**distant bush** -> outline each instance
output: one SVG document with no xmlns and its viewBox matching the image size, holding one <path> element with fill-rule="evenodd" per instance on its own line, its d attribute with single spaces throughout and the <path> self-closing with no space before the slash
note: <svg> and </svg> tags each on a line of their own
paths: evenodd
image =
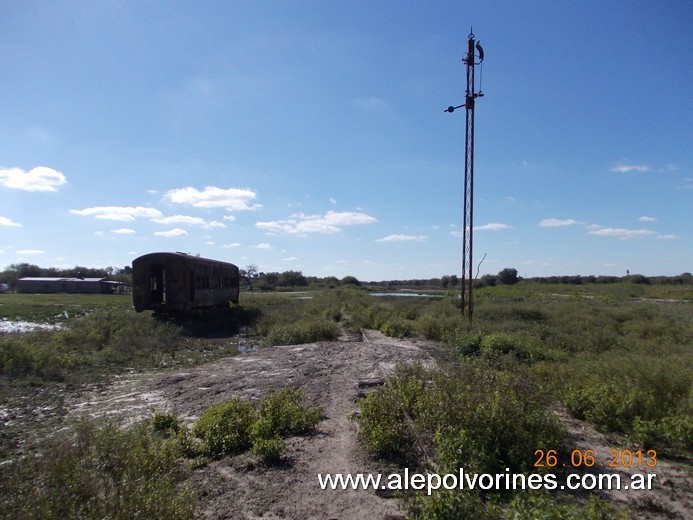
<svg viewBox="0 0 693 520">
<path fill-rule="evenodd" d="M 380 328 L 381 331 L 388 336 L 398 338 L 403 338 L 411 335 L 413 327 L 411 322 L 407 320 L 394 318 L 396 319 L 386 321 Z"/>
<path fill-rule="evenodd" d="M 508 285 L 513 285 L 519 281 L 518 273 L 516 269 L 512 268 L 505 268 L 498 273 L 497 278 L 498 283 Z"/>
<path fill-rule="evenodd" d="M 308 317 L 292 323 L 267 324 L 261 327 L 261 332 L 263 336 L 263 343 L 265 346 L 286 345 L 291 345 L 309 343 L 320 341 L 329 341 L 337 339 L 339 335 L 339 328 L 335 322 L 325 319 Z"/>
</svg>

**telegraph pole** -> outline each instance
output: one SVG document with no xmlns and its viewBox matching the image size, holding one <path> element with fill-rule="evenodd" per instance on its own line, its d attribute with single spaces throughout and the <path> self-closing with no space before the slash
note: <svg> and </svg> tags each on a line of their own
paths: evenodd
<svg viewBox="0 0 693 520">
<path fill-rule="evenodd" d="M 483 62 L 484 52 L 479 43 L 475 41 L 474 33 L 470 31 L 468 38 L 468 47 L 466 55 L 463 61 L 466 66 L 466 91 L 465 104 L 457 106 L 449 106 L 445 111 L 451 113 L 455 110 L 464 107 L 466 112 L 465 162 L 463 204 L 463 232 L 461 295 L 461 313 L 472 320 L 473 312 L 473 289 L 474 281 L 472 260 L 473 246 L 473 192 L 474 170 L 474 118 L 475 98 L 484 96 L 480 88 L 478 92 L 475 91 L 475 67 Z"/>
</svg>

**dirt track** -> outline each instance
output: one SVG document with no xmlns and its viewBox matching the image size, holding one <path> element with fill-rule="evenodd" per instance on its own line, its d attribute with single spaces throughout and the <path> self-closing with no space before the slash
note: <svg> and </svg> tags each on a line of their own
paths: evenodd
<svg viewBox="0 0 693 520">
<path fill-rule="evenodd" d="M 291 385 L 302 388 L 310 401 L 323 407 L 325 415 L 316 436 L 289 439 L 287 443 L 287 463 L 277 469 L 255 464 L 252 455 L 224 458 L 195 471 L 192 480 L 196 488 L 203 490 L 203 514 L 209 518 L 337 518 L 342 519 L 403 517 L 396 500 L 378 497 L 373 490 L 321 490 L 316 476 L 320 473 L 363 473 L 384 471 L 367 458 L 357 443 L 356 430 L 350 418 L 358 408 L 359 381 L 384 378 L 398 363 L 415 360 L 428 362 L 432 360 L 426 349 L 430 343 L 397 340 L 369 330 L 365 335 L 343 336 L 340 341 L 276 347 L 230 357 L 191 369 L 144 380 L 140 377 L 125 378 L 115 386 L 76 404 L 75 409 L 93 415 L 119 415 L 133 419 L 149 415 L 152 408 L 174 412 L 185 421 L 193 421 L 207 406 L 230 397 L 257 398 L 276 388 Z"/>
<path fill-rule="evenodd" d="M 130 420 L 150 416 L 152 409 L 172 411 L 186 422 L 192 422 L 207 406 L 233 396 L 256 398 L 287 385 L 301 387 L 312 402 L 323 407 L 325 415 L 317 435 L 287 440 L 286 463 L 278 467 L 270 468 L 258 464 L 251 454 L 225 458 L 193 471 L 191 482 L 201 495 L 202 515 L 207 518 L 262 519 L 362 519 L 405 518 L 396 499 L 381 498 L 372 490 L 321 490 L 316 476 L 321 473 L 388 473 L 397 469 L 379 467 L 367 457 L 358 444 L 355 427 L 350 418 L 358 409 L 359 381 L 385 378 L 397 363 L 411 361 L 431 363 L 435 345 L 429 342 L 388 338 L 378 332 L 368 331 L 361 335 L 343 336 L 340 341 L 276 347 L 237 355 L 191 369 L 162 375 L 135 375 L 122 378 L 113 385 L 103 387 L 71 406 L 73 414 L 84 413 L 94 416 L 114 416 Z M 693 492 L 689 464 L 659 460 L 655 490 L 647 492 L 610 492 L 601 494 L 618 503 L 628 505 L 636 512 L 635 518 L 691 518 Z M 584 450 L 593 448 L 600 462 L 607 462 L 609 449 L 631 447 L 622 439 L 602 435 L 589 425 L 571 417 L 563 410 L 557 410 L 568 434 L 568 445 Z"/>
</svg>

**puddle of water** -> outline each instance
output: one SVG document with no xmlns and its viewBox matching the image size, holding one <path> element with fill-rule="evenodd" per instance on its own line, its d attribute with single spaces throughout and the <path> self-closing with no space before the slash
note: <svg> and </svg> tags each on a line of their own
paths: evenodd
<svg viewBox="0 0 693 520">
<path fill-rule="evenodd" d="M 437 298 L 442 298 L 442 296 L 438 295 L 415 293 L 370 293 L 370 296 L 377 297 L 416 297 Z"/>
<path fill-rule="evenodd" d="M 257 349 L 257 345 L 249 340 L 243 338 L 239 338 L 237 348 L 240 353 L 244 353 L 255 352 Z"/>
<path fill-rule="evenodd" d="M 4 319 L 0 319 L 0 333 L 20 333 L 31 332 L 37 330 L 57 330 L 63 327 L 61 324 L 38 323 L 18 320 L 9 320 L 2 318 Z"/>
</svg>

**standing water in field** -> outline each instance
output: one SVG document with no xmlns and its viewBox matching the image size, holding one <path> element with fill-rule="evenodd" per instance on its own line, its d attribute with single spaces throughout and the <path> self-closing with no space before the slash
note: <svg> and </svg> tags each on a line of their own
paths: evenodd
<svg viewBox="0 0 693 520">
<path fill-rule="evenodd" d="M 2 318 L 0 321 L 0 333 L 15 333 L 32 332 L 36 330 L 57 330 L 63 326 L 59 324 L 39 323 L 17 320 L 9 320 Z"/>
</svg>

